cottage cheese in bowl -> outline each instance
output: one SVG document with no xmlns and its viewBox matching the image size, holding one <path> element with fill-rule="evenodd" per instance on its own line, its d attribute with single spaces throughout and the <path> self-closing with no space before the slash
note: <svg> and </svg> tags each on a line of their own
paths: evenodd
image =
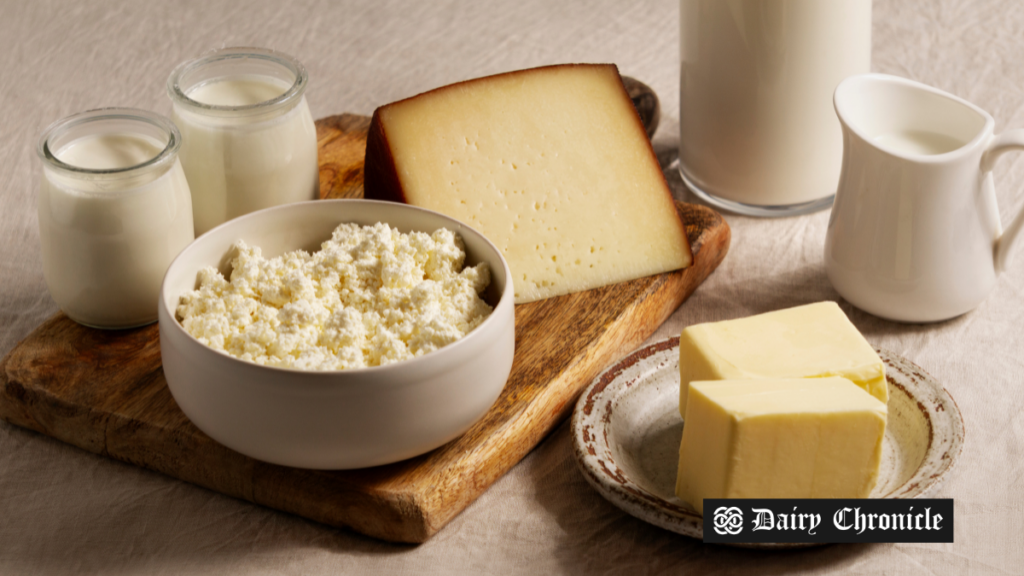
<svg viewBox="0 0 1024 576">
<path fill-rule="evenodd" d="M 426 354 L 462 338 L 490 315 L 492 308 L 480 296 L 491 280 L 486 262 L 463 268 L 466 255 L 461 239 L 448 229 L 405 234 L 381 222 L 370 226 L 347 223 L 339 225 L 317 253 L 294 250 L 276 258 L 264 259 L 260 247 L 251 247 L 242 240 L 235 242 L 229 278 L 210 265 L 199 271 L 199 288 L 181 297 L 176 316 L 188 333 L 207 346 L 256 364 L 312 370 L 336 370 L 386 365 Z"/>
<path fill-rule="evenodd" d="M 381 465 L 423 454 L 457 437 L 486 415 L 503 390 L 511 370 L 515 348 L 514 286 L 508 265 L 496 246 L 471 226 L 438 213 L 399 203 L 359 200 L 322 200 L 278 206 L 238 217 L 204 234 L 179 254 L 165 275 L 159 301 L 161 358 L 166 382 L 179 408 L 201 431 L 225 446 L 247 456 L 273 464 L 316 469 L 348 469 Z"/>
</svg>

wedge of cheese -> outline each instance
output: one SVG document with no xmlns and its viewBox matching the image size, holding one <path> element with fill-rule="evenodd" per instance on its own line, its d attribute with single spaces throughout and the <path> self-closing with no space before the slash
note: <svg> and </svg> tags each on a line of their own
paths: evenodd
<svg viewBox="0 0 1024 576">
<path fill-rule="evenodd" d="M 643 127 L 614 65 L 561 65 L 518 71 L 454 84 L 378 108 L 371 119 L 365 159 L 365 198 L 406 202 L 447 214 L 480 231 L 500 249 L 511 267 L 517 304 L 688 267 L 693 260 L 686 233 Z"/>
<path fill-rule="evenodd" d="M 852 381 L 882 402 L 887 402 L 888 397 L 884 363 L 835 302 L 820 302 L 735 320 L 693 325 L 683 330 L 680 339 L 680 414 L 685 414 L 689 383 L 696 380 L 740 379 L 748 378 L 816 378 L 840 376 Z"/>
<path fill-rule="evenodd" d="M 845 378 L 835 378 L 696 381 L 690 384 L 677 476 L 676 495 L 703 514 L 703 498 L 863 498 L 869 495 L 877 480 L 888 406 Z"/>
</svg>

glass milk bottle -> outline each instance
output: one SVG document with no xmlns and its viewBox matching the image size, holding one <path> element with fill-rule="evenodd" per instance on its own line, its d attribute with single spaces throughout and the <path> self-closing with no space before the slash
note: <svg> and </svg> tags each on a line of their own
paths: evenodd
<svg viewBox="0 0 1024 576">
<path fill-rule="evenodd" d="M 164 274 L 174 257 L 194 239 L 190 190 L 177 155 L 182 137 L 167 118 L 142 110 L 110 108 L 75 114 L 48 127 L 36 148 L 44 166 L 37 206 L 44 275 L 52 298 L 71 319 L 86 326 L 110 329 L 128 328 L 153 323 L 157 318 L 158 295 Z"/>
<path fill-rule="evenodd" d="M 843 137 L 832 103 L 833 92 L 844 77 L 870 72 L 872 0 L 681 0 L 680 155 L 679 171 L 692 192 L 713 206 L 742 214 L 761 216 L 789 216 L 830 207 L 838 184 L 843 151 Z"/>
<path fill-rule="evenodd" d="M 181 159 L 192 193 L 196 235 L 201 234 L 226 221 L 247 213 L 272 206 L 317 198 L 319 190 L 316 134 L 314 123 L 304 96 L 308 78 L 305 68 L 292 58 L 274 51 L 256 48 L 225 48 L 180 65 L 169 77 L 167 90 L 173 106 L 172 118 L 182 132 Z"/>
</svg>

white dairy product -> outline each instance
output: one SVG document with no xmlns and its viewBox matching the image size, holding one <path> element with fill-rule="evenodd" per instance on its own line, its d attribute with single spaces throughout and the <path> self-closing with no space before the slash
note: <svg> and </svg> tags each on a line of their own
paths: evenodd
<svg viewBox="0 0 1024 576">
<path fill-rule="evenodd" d="M 419 232 L 404 234 L 380 222 L 372 226 L 341 224 L 318 252 L 293 251 L 276 258 L 263 259 L 260 249 L 239 241 L 235 244 L 229 279 L 210 266 L 198 273 L 199 288 L 182 296 L 176 314 L 184 329 L 203 344 L 244 360 L 265 365 L 314 370 L 339 370 L 384 365 L 423 355 L 458 340 L 486 319 L 493 309 L 479 297 L 491 280 L 486 263 L 464 268 L 465 251 L 460 238 L 445 228 L 430 234 Z"/>
<path fill-rule="evenodd" d="M 204 104 L 218 106 L 248 106 L 268 101 L 284 94 L 290 86 L 284 82 L 273 78 L 253 76 L 247 77 L 243 76 L 226 79 L 221 79 L 196 86 L 187 93 L 190 98 Z"/>
<path fill-rule="evenodd" d="M 187 107 L 175 101 L 172 117 L 182 133 L 181 160 L 192 191 L 196 233 L 200 234 L 228 220 L 253 211 L 281 204 L 315 199 L 318 194 L 318 169 L 315 125 L 303 95 L 291 106 L 277 106 L 271 111 L 250 110 L 236 114 L 229 112 L 208 113 L 201 107 Z M 256 107 L 285 93 L 291 85 L 269 76 L 244 75 L 214 79 L 191 88 L 185 94 L 194 101 L 217 107 Z"/>
<path fill-rule="evenodd" d="M 934 132 L 917 130 L 906 130 L 880 135 L 874 138 L 875 143 L 884 149 L 890 150 L 899 153 L 906 153 L 918 155 L 935 155 L 950 152 L 959 148 L 966 144 L 964 141 L 944 134 Z"/>
<path fill-rule="evenodd" d="M 103 170 L 122 169 L 136 166 L 156 157 L 162 150 L 165 145 L 157 140 L 143 135 L 114 133 L 92 135 L 77 139 L 56 152 L 55 156 L 62 162 L 76 167 L 94 170 Z"/>
<path fill-rule="evenodd" d="M 73 171 L 46 168 L 38 197 L 38 211 L 44 273 L 52 297 L 68 316 L 81 324 L 104 328 L 124 328 L 151 323 L 157 319 L 157 298 L 164 273 L 172 260 L 193 239 L 192 210 L 188 184 L 177 158 L 156 167 L 131 168 L 154 158 L 164 150 L 166 144 L 142 134 L 109 133 L 83 136 L 52 152 L 57 159 L 74 167 L 95 170 L 125 170 L 120 174 L 84 178 Z"/>
<path fill-rule="evenodd" d="M 833 90 L 846 76 L 870 72 L 871 38 L 871 0 L 681 0 L 680 168 L 688 182 L 700 190 L 730 201 L 756 205 L 787 205 L 807 202 L 834 195 L 838 183 L 842 157 L 842 134 L 832 103 Z"/>
</svg>

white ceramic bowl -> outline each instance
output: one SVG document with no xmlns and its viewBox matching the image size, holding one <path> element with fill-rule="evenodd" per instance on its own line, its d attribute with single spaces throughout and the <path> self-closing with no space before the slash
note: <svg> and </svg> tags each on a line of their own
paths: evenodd
<svg viewBox="0 0 1024 576">
<path fill-rule="evenodd" d="M 234 219 L 204 234 L 177 256 L 164 277 L 158 311 L 161 354 L 166 381 L 179 407 L 200 430 L 234 451 L 274 464 L 317 469 L 345 469 L 367 467 L 398 461 L 430 451 L 462 434 L 490 408 L 504 386 L 510 371 L 514 352 L 514 318 L 513 287 L 508 266 L 496 247 L 478 232 L 459 222 L 432 211 L 396 203 L 361 200 L 323 200 L 278 206 Z M 493 280 L 484 298 L 495 308 L 491 316 L 465 337 L 437 351 L 397 364 L 353 370 L 320 372 L 268 367 L 243 361 L 203 345 L 180 327 L 174 312 L 181 295 L 195 288 L 197 272 L 208 264 L 227 272 L 229 249 L 238 238 L 261 248 L 267 259 L 295 249 L 317 250 L 340 222 L 370 225 L 380 221 L 402 230 L 431 232 L 444 226 L 460 234 L 466 245 L 468 265 L 487 261 Z"/>
</svg>

